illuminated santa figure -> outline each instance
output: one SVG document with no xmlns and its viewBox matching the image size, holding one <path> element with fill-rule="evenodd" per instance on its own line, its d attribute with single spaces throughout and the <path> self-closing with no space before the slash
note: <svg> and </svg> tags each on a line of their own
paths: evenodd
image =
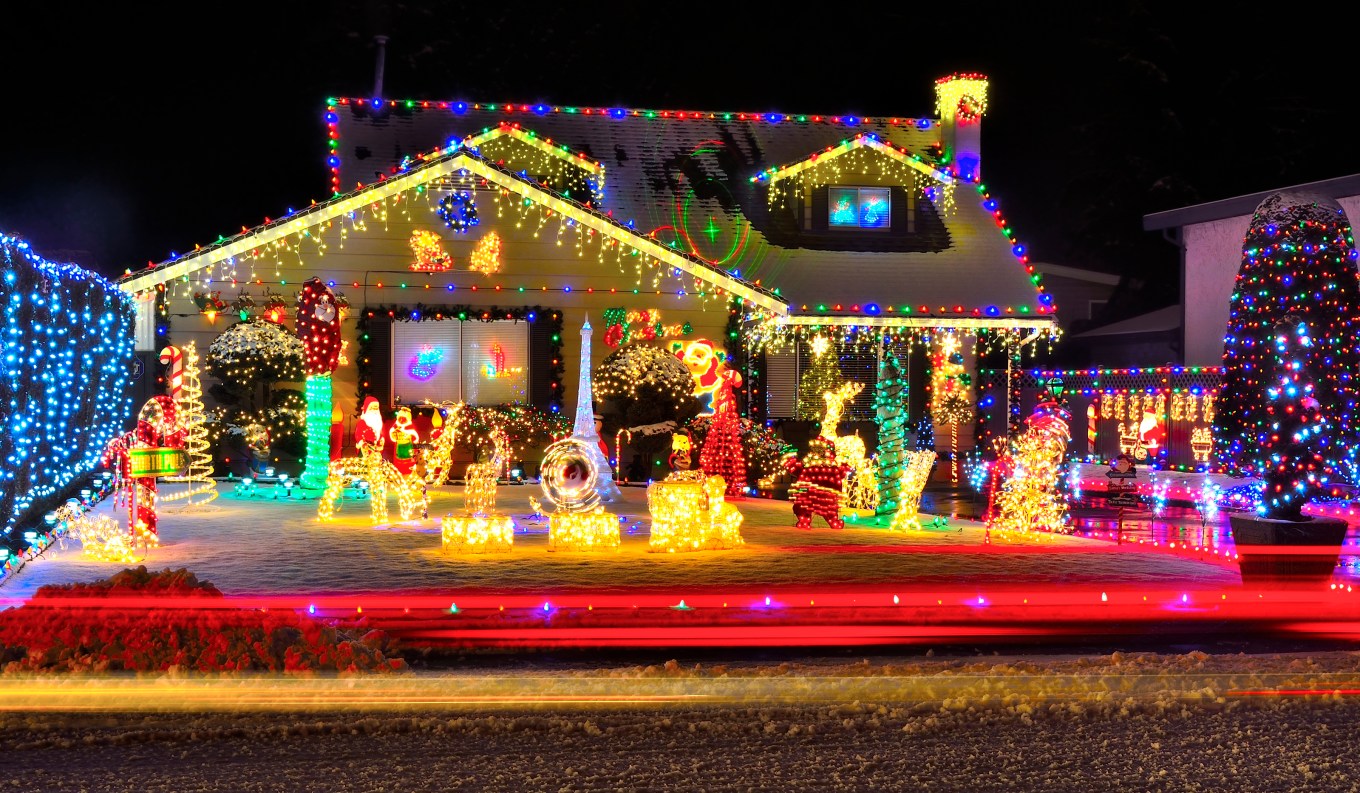
<svg viewBox="0 0 1360 793">
<path fill-rule="evenodd" d="M 722 477 L 726 484 L 725 497 L 730 500 L 742 499 L 746 492 L 746 468 L 740 434 L 740 423 L 734 389 L 740 387 L 743 381 L 741 374 L 728 368 L 725 362 L 726 354 L 707 339 L 698 339 L 685 343 L 673 343 L 670 348 L 690 372 L 695 382 L 694 394 L 704 406 L 699 415 L 712 417 L 711 425 L 700 451 L 699 466 L 707 475 Z"/>
<path fill-rule="evenodd" d="M 378 402 L 374 397 L 369 396 L 365 398 L 361 412 L 355 428 L 355 440 L 356 446 L 361 455 L 366 455 L 374 452 L 381 453 L 386 441 L 383 434 L 383 420 Z"/>
</svg>

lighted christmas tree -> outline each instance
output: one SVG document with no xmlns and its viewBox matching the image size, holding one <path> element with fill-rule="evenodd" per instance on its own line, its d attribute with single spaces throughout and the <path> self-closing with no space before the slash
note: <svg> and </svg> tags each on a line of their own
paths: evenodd
<svg viewBox="0 0 1360 793">
<path fill-rule="evenodd" d="M 989 527 L 1003 531 L 1040 531 L 1053 532 L 1067 530 L 1067 499 L 1061 488 L 1062 468 L 1070 438 L 1069 431 L 1070 414 L 1055 402 L 1045 402 L 1037 406 L 1034 413 L 1026 420 L 1026 430 L 1010 442 L 1006 459 L 997 462 L 1008 474 L 995 497 L 993 515 Z"/>
<path fill-rule="evenodd" d="M 186 430 L 185 448 L 189 461 L 189 468 L 183 476 L 164 477 L 163 481 L 189 483 L 189 487 L 182 491 L 159 494 L 159 501 L 166 502 L 184 499 L 187 505 L 194 505 L 194 496 L 202 496 L 198 505 L 208 504 L 219 496 L 213 476 L 214 469 L 208 434 L 208 427 L 202 399 L 203 392 L 201 384 L 199 359 L 195 342 L 191 340 L 182 347 L 182 387 L 177 398 L 179 410 Z"/>
<path fill-rule="evenodd" d="M 960 423 L 967 421 L 972 417 L 972 407 L 969 395 L 971 376 L 966 372 L 960 339 L 953 333 L 947 333 L 939 337 L 931 358 L 931 414 L 934 420 L 950 427 L 950 467 L 952 484 L 957 485 L 959 480 L 959 454 L 958 431 Z"/>
<path fill-rule="evenodd" d="M 878 514 L 891 514 L 897 510 L 905 447 L 905 434 L 907 386 L 906 374 L 895 352 L 890 348 L 884 348 L 880 362 L 874 403 L 878 427 L 877 474 Z"/>
<path fill-rule="evenodd" d="M 916 425 L 916 436 L 915 449 L 919 451 L 935 451 L 935 437 L 933 419 L 928 411 L 921 416 Z"/>
<path fill-rule="evenodd" d="M 1274 363 L 1271 384 L 1266 391 L 1267 398 L 1266 409 L 1270 422 L 1262 463 L 1267 466 L 1264 473 L 1263 510 L 1268 518 L 1300 522 L 1303 518 L 1301 510 L 1308 501 L 1324 493 L 1328 478 L 1324 452 L 1329 449 L 1331 427 L 1315 395 L 1316 383 L 1307 361 L 1314 351 L 1307 324 L 1295 316 L 1289 316 L 1276 325 L 1273 346 Z"/>
<path fill-rule="evenodd" d="M 845 382 L 839 368 L 839 355 L 830 340 L 823 336 L 819 336 L 810 341 L 811 367 L 800 376 L 797 399 L 797 416 L 799 420 L 819 421 L 825 408 L 823 394 L 837 389 Z"/>
<path fill-rule="evenodd" d="M 1225 338 L 1223 387 L 1216 405 L 1214 428 L 1221 464 L 1229 474 L 1247 476 L 1278 475 L 1277 465 L 1264 450 L 1276 445 L 1277 402 L 1265 394 L 1274 387 L 1277 323 L 1291 315 L 1310 330 L 1310 343 L 1289 347 L 1287 354 L 1313 377 L 1311 394 L 1331 424 L 1332 442 L 1310 446 L 1320 456 L 1315 476 L 1329 477 L 1342 472 L 1355 482 L 1354 450 L 1358 447 L 1355 419 L 1360 360 L 1354 341 L 1360 329 L 1360 282 L 1356 273 L 1356 252 L 1350 224 L 1342 208 L 1330 198 L 1308 193 L 1276 193 L 1260 202 L 1246 235 Z"/>
</svg>

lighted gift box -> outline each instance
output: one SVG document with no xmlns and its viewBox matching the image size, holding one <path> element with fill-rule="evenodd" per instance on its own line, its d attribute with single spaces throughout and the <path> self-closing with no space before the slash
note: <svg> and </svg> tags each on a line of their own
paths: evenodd
<svg viewBox="0 0 1360 793">
<path fill-rule="evenodd" d="M 649 545 L 651 550 L 669 552 L 731 549 L 745 545 L 739 531 L 743 515 L 723 498 L 726 484 L 722 477 L 713 476 L 679 481 L 665 480 L 650 484 L 647 489 L 648 506 L 652 517 Z"/>
<path fill-rule="evenodd" d="M 447 553 L 474 553 L 509 552 L 513 545 L 514 523 L 509 515 L 493 514 L 446 515 L 441 521 L 443 550 Z"/>
<path fill-rule="evenodd" d="M 621 543 L 618 517 L 605 511 L 599 506 L 591 510 L 582 512 L 555 512 L 549 518 L 549 528 L 548 551 L 590 551 L 616 549 Z"/>
</svg>

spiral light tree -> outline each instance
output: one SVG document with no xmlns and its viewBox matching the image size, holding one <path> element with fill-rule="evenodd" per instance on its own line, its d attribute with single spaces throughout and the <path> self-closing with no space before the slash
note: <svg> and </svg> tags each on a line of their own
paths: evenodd
<svg viewBox="0 0 1360 793">
<path fill-rule="evenodd" d="M 190 341 L 182 348 L 171 346 L 164 348 L 159 355 L 161 363 L 170 365 L 170 395 L 176 402 L 186 435 L 185 446 L 189 465 L 187 473 L 181 476 L 164 477 L 166 482 L 188 484 L 187 489 L 159 496 L 162 502 L 185 500 L 185 507 L 206 505 L 219 496 L 213 475 L 213 466 L 206 417 L 202 400 L 199 359 L 195 341 Z M 195 497 L 202 497 L 196 503 Z"/>
<path fill-rule="evenodd" d="M 306 422 L 307 440 L 305 466 L 298 480 L 303 488 L 326 489 L 331 453 L 332 375 L 338 364 L 341 345 L 341 313 L 332 291 L 319 278 L 313 277 L 304 282 L 298 296 L 296 333 L 305 346 L 306 398 Z"/>
</svg>

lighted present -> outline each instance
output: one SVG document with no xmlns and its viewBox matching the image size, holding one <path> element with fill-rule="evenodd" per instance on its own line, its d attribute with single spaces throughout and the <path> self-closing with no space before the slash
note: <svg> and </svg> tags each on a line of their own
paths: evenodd
<svg viewBox="0 0 1360 793">
<path fill-rule="evenodd" d="M 743 517 L 740 511 L 725 501 L 724 494 L 727 485 L 721 476 L 711 476 L 702 481 L 662 481 L 653 483 L 647 487 L 648 506 L 652 517 L 649 545 L 651 550 L 669 552 L 731 549 L 745 545 L 739 531 Z"/>
<path fill-rule="evenodd" d="M 619 518 L 600 507 L 582 512 L 556 512 L 549 517 L 548 551 L 590 551 L 616 549 L 620 544 Z"/>
<path fill-rule="evenodd" d="M 443 550 L 447 553 L 474 553 L 507 552 L 513 548 L 514 523 L 509 515 L 493 514 L 480 514 L 447 515 L 441 520 Z"/>
</svg>

